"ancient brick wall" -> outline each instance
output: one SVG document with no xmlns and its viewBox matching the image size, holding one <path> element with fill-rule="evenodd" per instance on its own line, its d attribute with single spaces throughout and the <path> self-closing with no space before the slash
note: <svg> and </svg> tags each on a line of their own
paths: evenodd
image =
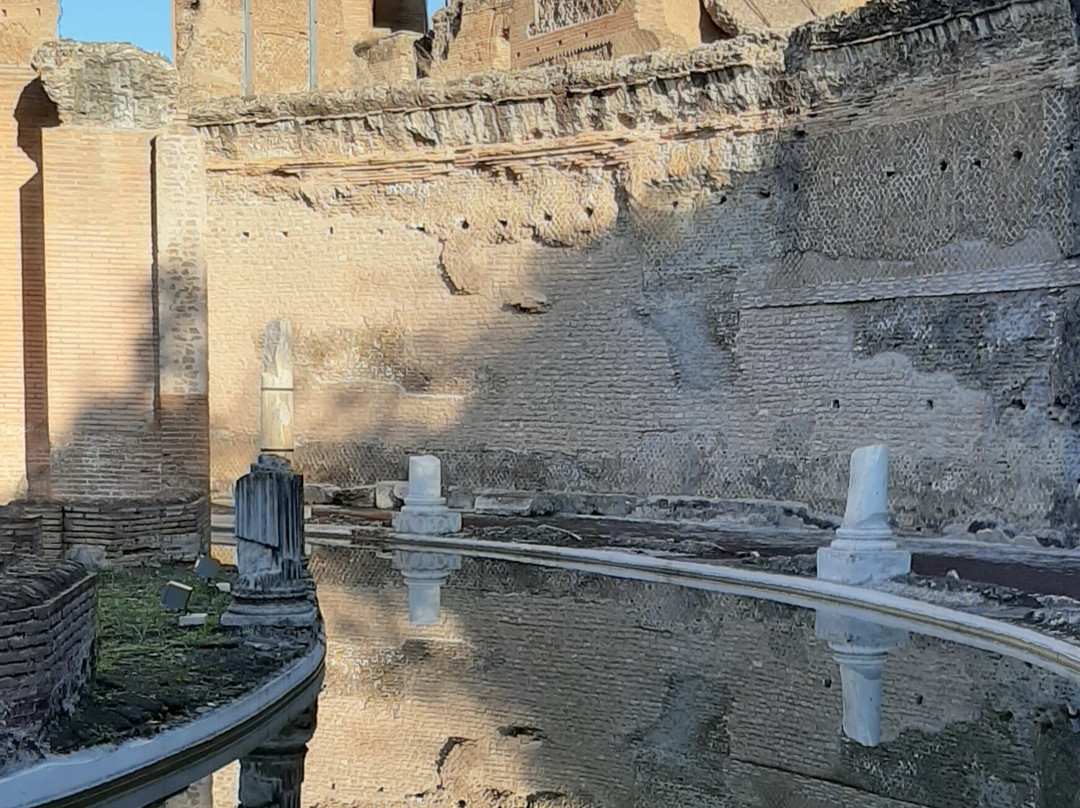
<svg viewBox="0 0 1080 808">
<path fill-rule="evenodd" d="M 7 268 L 0 276 L 0 501 L 6 501 L 19 494 L 25 473 L 25 411 L 22 313 L 23 299 L 21 231 L 21 190 L 36 175 L 33 163 L 19 147 L 18 126 L 14 113 L 24 89 L 35 77 L 26 65 L 0 64 L 0 149 L 0 264 Z"/>
<path fill-rule="evenodd" d="M 60 11 L 60 0 L 3 0 L 0 4 L 0 63 L 24 66 L 28 64 L 34 52 L 42 43 L 55 38 Z"/>
<path fill-rule="evenodd" d="M 0 251 L 11 271 L 3 273 L 5 317 L 0 330 L 0 363 L 5 369 L 0 396 L 0 503 L 20 496 L 15 516 L 40 519 L 40 552 L 51 559 L 73 551 L 114 560 L 146 560 L 155 541 L 168 558 L 194 556 L 207 534 L 208 417 L 206 379 L 206 280 L 202 249 L 205 199 L 202 148 L 192 131 L 168 130 L 176 99 L 176 74 L 164 60 L 128 46 L 60 43 L 39 47 L 30 63 L 0 67 L 0 90 L 11 106 L 0 118 L 0 161 L 9 169 L 0 174 L 12 206 L 0 227 Z M 138 508 L 155 500 L 164 506 L 155 524 L 148 524 Z M 122 500 L 135 519 L 119 505 L 103 517 L 94 502 Z M 0 50 L 0 62 L 23 56 Z M 88 509 L 96 515 L 84 525 L 79 514 Z"/>
<path fill-rule="evenodd" d="M 406 3 L 390 2 L 378 7 L 371 0 L 203 0 L 174 0 L 175 58 L 183 97 L 191 99 L 244 94 L 305 92 L 313 87 L 322 90 L 345 90 L 359 86 L 370 86 L 385 79 L 368 69 L 365 56 L 356 53 L 391 31 L 425 31 L 426 12 L 423 0 L 410 0 Z M 415 56 L 409 53 L 414 66 L 409 78 L 415 78 Z"/>
<path fill-rule="evenodd" d="M 8 730 L 38 731 L 59 714 L 72 708 L 91 671 L 95 635 L 94 614 L 94 580 L 79 565 L 68 562 L 42 562 L 28 556 L 0 556 L 0 723 Z"/>
<path fill-rule="evenodd" d="M 42 545 L 42 521 L 40 517 L 27 515 L 15 508 L 7 506 L 0 508 L 0 554 L 7 554 L 16 553 L 26 555 L 36 556 L 41 553 Z"/>
<path fill-rule="evenodd" d="M 30 56 L 42 42 L 55 36 L 59 4 L 54 0 L 6 0 L 0 4 L 0 265 L 8 269 L 0 274 L 0 503 L 27 491 L 27 466 L 35 466 L 37 444 L 27 431 L 40 431 L 37 415 L 40 410 L 40 380 L 33 374 L 33 358 L 41 352 L 34 328 L 24 330 L 24 307 L 33 312 L 40 308 L 40 224 L 41 192 L 39 168 L 40 146 L 33 132 L 47 121 L 48 111 L 38 100 L 42 94 L 33 84 L 35 75 L 29 66 Z M 24 362 L 27 351 L 32 362 Z"/>
<path fill-rule="evenodd" d="M 354 484 L 403 477 L 407 452 L 442 453 L 450 485 L 799 499 L 835 513 L 842 509 L 848 452 L 866 441 L 887 441 L 894 452 L 894 505 L 903 528 L 933 530 L 986 513 L 1040 528 L 1076 525 L 1072 336 L 1075 330 L 1074 92 L 1066 75 L 1047 71 L 1036 42 L 1051 43 L 1067 62 L 1077 55 L 1069 4 L 1055 0 L 949 14 L 918 6 L 887 35 L 872 10 L 798 31 L 790 42 L 752 35 L 683 56 L 548 71 L 323 101 L 322 109 L 276 101 L 206 105 L 194 110 L 208 154 L 212 476 L 220 488 L 241 472 L 255 448 L 258 330 L 272 316 L 289 316 L 296 335 L 298 460 L 310 480 Z"/>
<path fill-rule="evenodd" d="M 174 61 L 180 78 L 181 92 L 186 95 L 236 95 L 245 91 L 245 43 L 244 0 L 174 0 Z"/>
<path fill-rule="evenodd" d="M 430 628 L 409 627 L 406 589 L 382 548 L 315 548 L 311 560 L 328 636 L 327 677 L 305 774 L 304 805 L 387 807 L 403 803 L 514 806 L 775 806 L 794 793 L 808 804 L 886 808 L 913 805 L 959 808 L 977 804 L 988 783 L 1000 785 L 999 805 L 1066 805 L 1076 789 L 1071 734 L 1061 705 L 1074 697 L 1075 686 L 1020 662 L 915 635 L 890 654 L 884 671 L 883 747 L 868 750 L 843 739 L 839 671 L 826 644 L 815 639 L 814 615 L 810 611 L 680 588 L 511 564 L 466 559 L 443 588 L 443 622 Z M 217 798 L 229 805 L 229 778 L 216 779 Z"/>
</svg>

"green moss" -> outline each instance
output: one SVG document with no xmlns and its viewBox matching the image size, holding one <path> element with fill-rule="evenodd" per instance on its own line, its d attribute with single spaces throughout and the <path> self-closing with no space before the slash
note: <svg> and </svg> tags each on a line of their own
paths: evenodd
<svg viewBox="0 0 1080 808">
<path fill-rule="evenodd" d="M 215 632 L 221 615 L 229 604 L 230 596 L 194 576 L 188 568 L 101 572 L 97 578 L 97 622 L 98 634 L 97 671 L 100 676 L 133 664 L 153 666 L 160 662 L 172 668 L 191 648 L 206 644 Z M 160 605 L 161 590 L 172 579 L 193 587 L 187 611 L 208 613 L 208 620 L 203 626 L 191 628 L 179 627 L 177 614 L 163 609 Z"/>
</svg>

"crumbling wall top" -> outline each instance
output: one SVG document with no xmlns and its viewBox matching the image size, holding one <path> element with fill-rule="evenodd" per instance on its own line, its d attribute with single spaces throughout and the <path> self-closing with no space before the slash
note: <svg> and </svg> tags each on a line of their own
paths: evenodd
<svg viewBox="0 0 1080 808">
<path fill-rule="evenodd" d="M 705 72 L 744 70 L 757 78 L 747 81 L 744 91 L 751 96 L 783 69 L 783 38 L 763 32 L 682 52 L 659 52 L 607 61 L 582 62 L 510 72 L 492 72 L 452 81 L 428 79 L 394 85 L 382 85 L 341 92 L 204 99 L 188 109 L 189 121 L 196 125 L 213 125 L 242 120 L 272 120 L 360 115 L 371 112 L 460 106 L 481 102 L 498 103 L 524 99 L 600 92 L 618 87 Z M 754 98 L 748 105 L 759 106 L 760 99 Z"/>
<path fill-rule="evenodd" d="M 64 40 L 45 43 L 33 56 L 32 65 L 39 73 L 48 95 L 56 105 L 62 122 L 69 125 L 93 125 L 127 129 L 153 130 L 167 127 L 175 112 L 178 84 L 176 71 L 164 57 L 124 44 L 83 43 Z"/>
</svg>

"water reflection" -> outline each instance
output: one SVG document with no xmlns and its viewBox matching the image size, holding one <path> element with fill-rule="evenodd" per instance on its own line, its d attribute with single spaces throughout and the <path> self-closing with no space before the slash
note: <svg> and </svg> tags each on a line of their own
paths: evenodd
<svg viewBox="0 0 1080 808">
<path fill-rule="evenodd" d="M 308 747 L 316 727 L 316 707 L 312 706 L 290 724 L 283 732 L 239 761 L 239 803 L 242 808 L 302 808 L 301 793 Z"/>
<path fill-rule="evenodd" d="M 889 652 L 907 644 L 909 637 L 908 632 L 828 608 L 816 610 L 815 632 L 818 638 L 827 642 L 840 669 L 844 733 L 850 739 L 865 746 L 873 747 L 880 744 L 883 688 L 882 678 Z"/>
<path fill-rule="evenodd" d="M 1080 695 L 1075 683 L 1017 660 L 924 636 L 836 608 L 806 609 L 683 587 L 446 553 L 402 552 L 373 547 L 316 547 L 311 561 L 327 625 L 328 667 L 319 728 L 303 723 L 241 761 L 238 771 L 215 778 L 215 806 L 274 807 L 492 806 L 498 808 L 683 808 L 821 808 L 825 806 L 963 808 L 1077 808 L 1080 804 L 1080 744 L 1069 711 Z"/>
</svg>

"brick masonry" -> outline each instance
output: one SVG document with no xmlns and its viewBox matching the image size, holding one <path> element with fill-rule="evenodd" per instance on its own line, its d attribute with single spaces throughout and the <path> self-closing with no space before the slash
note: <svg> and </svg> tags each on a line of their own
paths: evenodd
<svg viewBox="0 0 1080 808">
<path fill-rule="evenodd" d="M 205 223 L 202 152 L 197 136 L 181 127 L 170 130 L 177 92 L 177 74 L 165 60 L 126 46 L 62 42 L 15 54 L 0 50 L 0 86 L 10 99 L 13 115 L 0 125 L 10 142 L 0 153 L 11 169 L 3 174 L 15 202 L 9 236 L 0 236 L 0 249 L 18 271 L 3 275 L 10 287 L 5 305 L 16 305 L 0 334 L 0 355 L 7 387 L 0 394 L 0 441 L 7 440 L 0 465 L 0 501 L 21 499 L 20 510 L 39 510 L 43 522 L 41 552 L 50 558 L 72 553 L 92 562 L 148 561 L 155 549 L 169 559 L 193 557 L 205 543 L 208 533 L 208 431 L 206 329 L 206 280 L 201 238 Z M 17 14 L 0 16 L 0 32 L 19 26 Z M 55 35 L 55 18 L 51 34 L 42 26 L 38 43 Z"/>
<path fill-rule="evenodd" d="M 956 7 L 908 4 L 903 30 L 865 11 L 796 30 L 787 41 L 751 34 L 686 54 L 487 77 L 459 85 L 430 83 L 346 96 L 206 101 L 191 110 L 206 146 L 213 484 L 221 490 L 242 471 L 255 447 L 259 330 L 270 317 L 288 315 L 296 335 L 298 460 L 309 480 L 349 486 L 402 477 L 409 452 L 441 453 L 449 483 L 465 487 L 798 499 L 832 513 L 842 511 L 848 455 L 858 444 L 885 440 L 894 452 L 894 507 L 903 529 L 937 531 L 984 515 L 1039 528 L 1076 528 L 1080 460 L 1071 391 L 1075 296 L 1075 27 L 1068 3 L 1054 1 Z M 1052 44 L 1061 59 L 1048 68 L 1035 41 Z"/>
<path fill-rule="evenodd" d="M 978 1 L 870 5 L 783 33 L 755 31 L 693 50 L 487 75 L 326 92 L 240 97 L 232 62 L 209 58 L 218 47 L 235 56 L 242 4 L 216 1 L 177 5 L 178 71 L 123 46 L 50 46 L 34 56 L 47 97 L 27 97 L 39 110 L 1 131 L 24 145 L 6 150 L 23 220 L 0 246 L 24 271 L 1 282 L 23 299 L 22 325 L 1 341 L 1 481 L 10 495 L 74 503 L 100 498 L 198 501 L 209 485 L 224 493 L 257 449 L 258 337 L 267 319 L 286 315 L 296 335 L 298 463 L 311 482 L 350 486 L 403 477 L 409 453 L 432 450 L 445 458 L 447 482 L 466 490 L 489 488 L 804 500 L 817 510 L 841 510 L 848 453 L 859 444 L 883 439 L 894 451 L 894 508 L 903 529 L 935 531 L 991 516 L 1029 528 L 1080 529 L 1075 340 L 1077 300 L 1076 23 L 1065 0 Z M 277 42 L 253 62 L 269 89 L 300 89 L 295 5 L 261 3 L 250 34 Z M 641 0 L 608 15 L 601 1 L 552 18 L 586 25 L 633 10 L 635 23 L 687 44 L 691 14 Z M 345 38 L 372 10 L 358 1 L 319 14 Z M 21 66 L 3 73 L 13 99 L 34 83 Z"/>
<path fill-rule="evenodd" d="M 45 562 L 25 556 L 1 555 L 0 560 L 0 727 L 6 730 L 40 731 L 49 721 L 72 708 L 91 671 L 94 651 L 94 580 L 79 565 L 68 562 Z"/>
</svg>

